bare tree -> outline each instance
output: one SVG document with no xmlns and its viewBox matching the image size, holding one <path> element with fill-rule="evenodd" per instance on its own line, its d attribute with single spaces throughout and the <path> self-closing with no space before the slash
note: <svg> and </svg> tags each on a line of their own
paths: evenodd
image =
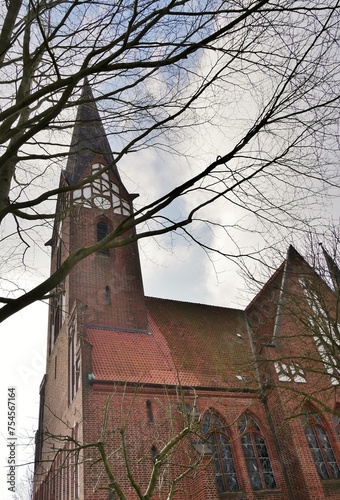
<svg viewBox="0 0 340 500">
<path fill-rule="evenodd" d="M 16 493 L 14 495 L 14 500 L 32 500 L 33 498 L 33 486 L 34 482 L 33 477 L 33 472 L 28 468 L 27 467 L 25 474 L 21 479 L 18 486 Z"/>
<path fill-rule="evenodd" d="M 320 244 L 317 235 L 310 235 L 305 246 L 305 258 L 291 247 L 284 262 L 248 308 L 249 319 L 254 335 L 254 352 L 258 368 L 259 382 L 264 394 L 269 394 L 273 389 L 275 394 L 281 394 L 282 400 L 289 401 L 290 411 L 286 412 L 288 418 L 301 414 L 301 409 L 306 401 L 314 402 L 321 412 L 329 413 L 338 417 L 339 409 L 337 402 L 337 389 L 340 383 L 339 286 L 340 272 L 337 263 L 339 251 L 339 232 L 333 228 L 331 238 Z"/>
<path fill-rule="evenodd" d="M 43 431 L 41 445 L 45 451 L 36 464 L 35 477 L 37 499 L 40 493 L 52 491 L 61 496 L 68 494 L 77 496 L 85 477 L 90 477 L 95 491 L 106 490 L 122 500 L 132 497 L 147 500 L 157 494 L 163 498 L 172 499 L 187 476 L 194 478 L 202 465 L 203 451 L 198 453 L 192 443 L 202 443 L 200 450 L 208 437 L 202 435 L 202 421 L 196 405 L 197 397 L 194 392 L 190 398 L 184 396 L 184 392 L 178 387 L 177 395 L 164 389 L 163 397 L 157 402 L 159 407 L 157 423 L 153 421 L 143 431 L 138 442 L 135 438 L 136 412 L 138 416 L 138 401 L 140 389 L 136 389 L 131 393 L 125 388 L 117 387 L 107 400 L 104 408 L 100 409 L 102 420 L 98 422 L 98 435 L 93 430 L 82 438 L 79 432 L 82 422 L 77 426 L 77 430 L 71 428 L 67 422 L 62 422 L 65 429 L 65 434 L 57 435 L 49 433 L 47 428 Z M 40 474 L 44 481 L 40 481 Z M 46 477 L 45 470 L 49 471 Z"/>
<path fill-rule="evenodd" d="M 276 2 L 264 0 L 224 2 L 220 0 L 192 2 L 188 0 L 148 1 L 93 2 L 81 1 L 44 2 L 12 0 L 1 7 L 0 59 L 1 83 L 0 136 L 0 220 L 4 262 L 13 270 L 3 269 L 4 283 L 0 316 L 2 321 L 34 301 L 44 299 L 79 261 L 98 249 L 120 246 L 134 240 L 179 231 L 197 241 L 208 251 L 214 250 L 232 259 L 242 256 L 258 258 L 258 250 L 242 249 L 239 244 L 240 233 L 251 228 L 262 233 L 268 243 L 268 230 L 276 237 L 294 229 L 305 230 L 310 220 L 302 210 L 308 202 L 336 185 L 337 167 L 335 159 L 339 91 L 337 77 L 339 53 L 337 49 L 339 2 L 328 0 L 304 3 L 291 0 Z M 82 102 L 79 97 L 84 78 L 90 81 L 110 137 L 116 166 L 127 156 L 149 146 L 181 156 L 187 152 L 190 171 L 153 201 L 142 204 L 100 243 L 73 252 L 53 275 L 27 291 L 19 278 L 30 263 L 29 248 L 34 246 L 44 225 L 49 225 L 55 217 L 54 200 L 59 193 L 79 188 L 78 184 L 53 189 L 54 172 L 68 155 L 68 132 L 74 121 L 73 109 Z M 222 139 L 213 161 L 198 147 L 195 160 L 188 145 L 198 133 L 201 145 L 206 122 Z M 216 236 L 227 235 L 228 252 L 188 230 L 200 224 L 209 225 Z M 139 230 L 131 236 L 131 228 Z"/>
</svg>

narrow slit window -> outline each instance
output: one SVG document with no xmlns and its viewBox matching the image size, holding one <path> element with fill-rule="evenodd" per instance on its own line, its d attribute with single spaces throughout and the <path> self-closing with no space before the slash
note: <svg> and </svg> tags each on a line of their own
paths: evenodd
<svg viewBox="0 0 340 500">
<path fill-rule="evenodd" d="M 70 326 L 69 333 L 69 365 L 68 369 L 69 385 L 69 405 L 73 400 L 78 390 L 80 385 L 80 352 L 77 352 L 77 335 L 75 325 L 73 321 Z"/>
<path fill-rule="evenodd" d="M 105 303 L 108 305 L 112 304 L 111 303 L 111 295 L 110 288 L 111 287 L 107 286 L 105 288 Z"/>
<path fill-rule="evenodd" d="M 105 238 L 108 234 L 108 226 L 106 222 L 104 221 L 99 221 L 97 224 L 97 242 L 99 242 Z M 109 250 L 107 249 L 102 249 L 98 252 L 105 255 L 107 255 L 109 254 Z"/>
<path fill-rule="evenodd" d="M 54 320 L 54 341 L 57 339 L 59 332 L 61 324 L 61 316 L 60 305 L 58 304 L 56 308 Z"/>
<path fill-rule="evenodd" d="M 148 423 L 153 423 L 153 418 L 152 405 L 150 400 L 148 400 L 146 401 L 146 405 L 147 415 Z"/>
<path fill-rule="evenodd" d="M 203 422 L 202 430 L 205 437 L 204 442 L 206 449 L 206 453 L 212 455 L 212 459 L 217 487 L 220 493 L 229 492 L 236 492 L 241 491 L 237 477 L 235 463 L 233 457 L 232 449 L 229 437 L 223 424 L 214 413 L 208 412 L 205 416 Z"/>
</svg>

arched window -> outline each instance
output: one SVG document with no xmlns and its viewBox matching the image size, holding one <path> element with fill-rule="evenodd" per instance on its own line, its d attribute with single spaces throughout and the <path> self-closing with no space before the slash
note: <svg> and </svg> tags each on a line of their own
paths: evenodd
<svg viewBox="0 0 340 500">
<path fill-rule="evenodd" d="M 254 419 L 249 414 L 245 413 L 241 417 L 239 425 L 239 429 L 241 436 L 241 442 L 251 485 L 253 490 L 271 489 L 276 488 L 276 484 L 266 444 L 260 428 Z"/>
<path fill-rule="evenodd" d="M 321 479 L 325 479 L 340 478 L 340 472 L 331 444 L 329 440 L 327 431 L 320 418 L 313 409 L 309 407 L 305 407 L 303 411 L 302 417 L 305 433 L 312 455 L 316 468 Z"/>
<path fill-rule="evenodd" d="M 108 234 L 108 225 L 104 220 L 100 220 L 97 224 L 97 242 L 98 242 L 105 238 Z M 110 254 L 108 249 L 103 249 L 98 252 L 105 255 L 106 255 Z"/>
<path fill-rule="evenodd" d="M 229 438 L 225 429 L 222 423 L 214 413 L 208 413 L 204 416 L 202 431 L 205 437 L 206 450 L 204 454 L 211 454 L 214 466 L 216 481 L 219 492 L 235 492 L 240 490 Z"/>
</svg>

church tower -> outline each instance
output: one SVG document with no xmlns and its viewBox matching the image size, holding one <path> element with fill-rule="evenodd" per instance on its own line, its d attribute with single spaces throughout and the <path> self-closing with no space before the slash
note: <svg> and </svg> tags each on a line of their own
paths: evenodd
<svg viewBox="0 0 340 500">
<path fill-rule="evenodd" d="M 53 244 L 52 253 L 57 255 L 51 266 L 58 266 L 58 245 L 64 245 L 64 249 L 60 249 L 61 253 L 68 253 L 93 244 L 106 236 L 126 218 L 132 214 L 132 201 L 136 195 L 130 195 L 121 181 L 89 84 L 85 83 L 82 94 L 82 103 L 79 107 L 75 124 L 67 166 L 63 174 L 64 180 L 68 185 L 74 185 L 89 177 L 98 175 L 90 183 L 86 182 L 83 186 L 69 194 L 69 213 L 66 218 L 68 223 L 64 230 L 60 229 L 63 224 L 62 214 L 67 207 L 60 210 L 61 216 Z M 98 326 L 147 330 L 147 324 L 142 281 L 137 244 L 133 243 L 119 248 L 102 250 L 81 261 L 71 272 L 68 280 L 67 293 L 68 313 L 78 299 L 86 306 L 86 323 Z M 62 232 L 62 239 L 57 240 Z"/>
<path fill-rule="evenodd" d="M 148 332 L 148 326 L 137 243 L 133 242 L 126 245 L 101 250 L 80 261 L 65 279 L 53 292 L 49 307 L 48 343 L 46 372 L 40 388 L 40 404 L 39 427 L 36 436 L 36 471 L 35 498 L 84 498 L 84 480 L 82 467 L 67 467 L 67 474 L 73 474 L 59 483 L 53 477 L 67 453 L 69 442 L 58 443 L 55 436 L 64 436 L 82 442 L 86 441 L 85 425 L 88 413 L 89 379 L 93 371 L 91 360 L 91 346 L 87 332 L 96 331 Z M 85 81 L 78 109 L 66 169 L 61 176 L 61 186 L 77 186 L 74 190 L 58 195 L 56 217 L 52 238 L 48 243 L 51 247 L 51 273 L 55 272 L 70 253 L 100 241 L 105 237 L 127 217 L 131 217 L 133 212 L 132 202 L 136 195 L 130 195 L 121 181 L 89 83 Z M 54 460 L 55 450 L 65 447 L 58 460 Z M 132 229 L 125 238 L 135 233 Z"/>
</svg>

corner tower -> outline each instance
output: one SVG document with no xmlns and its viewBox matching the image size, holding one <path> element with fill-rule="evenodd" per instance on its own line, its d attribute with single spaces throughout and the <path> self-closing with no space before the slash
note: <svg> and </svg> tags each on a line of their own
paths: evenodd
<svg viewBox="0 0 340 500">
<path fill-rule="evenodd" d="M 72 252 L 85 246 L 92 245 L 106 236 L 133 211 L 132 201 L 137 195 L 130 195 L 121 181 L 101 119 L 89 84 L 85 82 L 74 128 L 68 161 L 63 177 L 67 185 L 84 184 L 69 194 L 69 212 L 65 218 L 64 229 L 58 228 L 57 232 L 61 235 L 65 253 Z M 86 325 L 134 330 L 148 330 L 138 249 L 136 242 L 124 246 L 100 251 L 79 262 L 69 275 L 65 288 L 68 313 L 78 300 L 85 305 L 84 320 Z M 58 236 L 54 240 L 53 254 L 57 254 Z M 98 175 L 90 183 L 85 179 Z M 58 265 L 56 256 L 54 266 Z"/>
</svg>

